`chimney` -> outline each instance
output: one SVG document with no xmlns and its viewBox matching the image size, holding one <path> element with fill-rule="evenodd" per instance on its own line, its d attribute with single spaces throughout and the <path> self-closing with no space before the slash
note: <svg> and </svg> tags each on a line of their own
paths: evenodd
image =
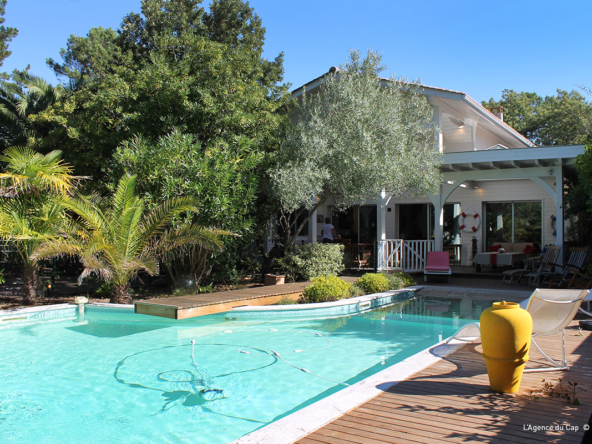
<svg viewBox="0 0 592 444">
<path fill-rule="evenodd" d="M 487 108 L 488 110 L 503 122 L 504 120 L 503 108 L 502 106 L 498 106 L 498 107 Z"/>
</svg>

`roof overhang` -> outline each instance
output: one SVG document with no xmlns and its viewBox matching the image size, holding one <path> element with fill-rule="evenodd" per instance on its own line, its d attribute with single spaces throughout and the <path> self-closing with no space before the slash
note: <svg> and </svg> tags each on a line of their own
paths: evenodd
<svg viewBox="0 0 592 444">
<path fill-rule="evenodd" d="M 442 154 L 441 172 L 446 173 L 495 170 L 509 170 L 531 168 L 540 168 L 575 165 L 576 157 L 585 152 L 585 145 L 575 145 L 571 146 L 560 146 L 529 148 L 519 148 Z"/>
</svg>

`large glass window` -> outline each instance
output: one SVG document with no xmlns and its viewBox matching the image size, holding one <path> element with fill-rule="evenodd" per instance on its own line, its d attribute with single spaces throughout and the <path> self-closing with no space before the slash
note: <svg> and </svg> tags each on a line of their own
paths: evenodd
<svg viewBox="0 0 592 444">
<path fill-rule="evenodd" d="M 329 205 L 329 212 L 332 216 L 332 222 L 342 239 L 351 239 L 351 243 L 372 243 L 376 240 L 377 234 L 377 209 L 376 205 L 369 205 L 365 206 L 354 206 L 340 212 L 334 210 Z"/>
<path fill-rule="evenodd" d="M 487 247 L 504 242 L 509 242 L 513 243 L 522 242 L 533 242 L 536 247 L 540 247 L 542 239 L 542 204 L 539 200 L 538 202 L 512 202 L 490 203 L 485 203 L 485 246 Z"/>
<path fill-rule="evenodd" d="M 399 217 L 399 238 L 409 240 L 434 240 L 435 215 L 434 205 L 430 204 L 401 204 L 398 211 Z M 443 208 L 443 241 L 444 245 L 461 244 L 461 231 L 459 227 L 458 220 L 461 210 L 460 204 L 454 203 L 446 203 Z"/>
</svg>

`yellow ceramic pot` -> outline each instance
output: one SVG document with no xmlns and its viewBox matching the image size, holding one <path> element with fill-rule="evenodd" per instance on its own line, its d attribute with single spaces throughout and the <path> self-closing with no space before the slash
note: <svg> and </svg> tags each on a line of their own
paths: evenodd
<svg viewBox="0 0 592 444">
<path fill-rule="evenodd" d="M 525 364 L 528 360 L 533 326 L 531 315 L 518 304 L 504 301 L 493 305 L 482 313 L 480 320 L 480 324 L 483 354 L 486 362 L 491 388 L 495 391 L 509 393 L 514 393 L 518 391 Z"/>
</svg>

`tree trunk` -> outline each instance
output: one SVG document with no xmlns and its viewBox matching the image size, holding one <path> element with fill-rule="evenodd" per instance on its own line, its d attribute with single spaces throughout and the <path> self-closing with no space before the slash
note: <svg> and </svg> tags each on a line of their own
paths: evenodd
<svg viewBox="0 0 592 444">
<path fill-rule="evenodd" d="M 113 290 L 110 300 L 110 303 L 121 304 L 132 304 L 132 299 L 130 291 L 131 287 L 130 283 L 123 285 L 119 285 L 115 284 Z"/>
<path fill-rule="evenodd" d="M 23 269 L 23 283 L 22 292 L 24 305 L 33 305 L 36 301 L 38 296 L 43 296 L 42 282 L 38 274 L 38 265 L 35 263 L 29 263 L 25 262 Z"/>
<path fill-rule="evenodd" d="M 275 244 L 266 256 L 265 254 L 265 259 L 261 269 L 261 279 L 264 279 L 265 274 L 272 273 L 275 261 L 275 260 L 279 252 L 279 247 Z"/>
</svg>

